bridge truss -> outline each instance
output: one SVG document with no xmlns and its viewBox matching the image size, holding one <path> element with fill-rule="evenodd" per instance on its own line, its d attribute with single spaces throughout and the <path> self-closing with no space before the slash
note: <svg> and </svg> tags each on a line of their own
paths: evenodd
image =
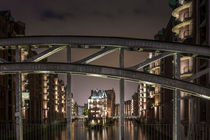
<svg viewBox="0 0 210 140">
<path fill-rule="evenodd" d="M 163 42 L 148 40 L 129 38 L 105 37 L 77 36 L 31 36 L 27 37 L 21 37 L 0 39 L 0 49 L 16 49 L 16 62 L 10 62 L 1 58 L 0 61 L 0 74 L 16 74 L 16 114 L 15 112 L 16 120 L 16 134 L 18 140 L 23 140 L 22 127 L 21 102 L 22 98 L 21 91 L 21 73 L 67 73 L 67 112 L 68 134 L 68 138 L 71 139 L 71 130 L 72 116 L 70 115 L 72 110 L 70 97 L 71 89 L 71 75 L 78 74 L 92 76 L 99 76 L 105 78 L 110 78 L 119 79 L 120 89 L 120 139 L 124 139 L 124 80 L 129 80 L 137 82 L 144 82 L 148 84 L 160 85 L 161 87 L 165 87 L 174 90 L 173 129 L 174 134 L 172 139 L 176 140 L 180 139 L 179 135 L 180 113 L 180 91 L 188 92 L 190 94 L 201 98 L 210 99 L 210 88 L 198 85 L 192 82 L 195 79 L 209 72 L 209 68 L 195 74 L 188 79 L 180 80 L 180 56 L 186 56 L 199 57 L 205 59 L 209 59 L 210 55 L 210 49 L 208 46 L 186 45 L 186 44 Z M 174 78 L 168 78 L 163 76 L 146 73 L 138 70 L 156 61 L 169 56 L 174 56 L 174 65 L 175 69 Z M 131 67 L 125 68 L 124 65 L 124 50 L 145 52 L 157 52 L 159 55 Z M 115 51 L 120 49 L 119 59 L 120 68 L 91 65 L 88 64 L 95 60 Z M 75 62 L 71 62 L 71 48 L 79 48 L 92 49 L 90 48 L 100 49 L 100 51 L 87 57 Z M 64 49 L 65 47 L 67 50 L 67 60 L 65 63 L 39 62 L 42 60 Z M 46 50 L 33 57 L 21 62 L 20 53 L 20 48 L 45 48 Z"/>
</svg>

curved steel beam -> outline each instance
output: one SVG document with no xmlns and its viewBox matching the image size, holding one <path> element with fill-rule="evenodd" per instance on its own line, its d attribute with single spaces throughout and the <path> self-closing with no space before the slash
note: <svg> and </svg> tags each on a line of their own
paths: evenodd
<svg viewBox="0 0 210 140">
<path fill-rule="evenodd" d="M 131 67 L 128 68 L 130 69 L 137 70 L 142 68 L 156 61 L 164 58 L 170 56 L 174 54 L 175 53 L 164 52 L 166 53 L 162 53 L 157 56 L 155 56 L 151 58 L 145 60 L 145 61 Z"/>
<path fill-rule="evenodd" d="M 133 50 L 142 48 L 147 50 L 160 51 L 174 52 L 181 53 L 196 54 L 202 56 L 210 56 L 210 47 L 206 46 L 192 45 L 188 45 L 181 43 L 176 43 L 162 42 L 158 41 L 141 39 L 131 38 L 108 37 L 103 37 L 85 36 L 25 36 L 27 37 L 22 37 L 8 38 L 0 39 L 0 46 L 21 45 L 50 44 L 60 44 L 65 45 L 63 44 L 88 45 L 99 45 L 99 49 L 101 45 L 121 47 L 127 48 Z"/>
<path fill-rule="evenodd" d="M 95 61 L 95 60 L 100 58 L 106 55 L 115 51 L 117 49 L 115 48 L 107 48 L 100 50 L 100 51 L 93 54 L 87 57 L 73 63 L 86 64 L 87 64 L 93 61 Z"/>
<path fill-rule="evenodd" d="M 120 79 L 121 78 L 127 79 L 129 80 L 134 79 L 147 82 L 150 83 L 154 83 L 167 87 L 172 88 L 176 88 L 189 93 L 194 96 L 205 97 L 208 99 L 210 96 L 210 89 L 205 87 L 202 87 L 198 85 L 184 81 L 173 79 L 168 78 L 157 75 L 154 75 L 142 72 L 125 69 L 116 68 L 112 67 L 108 67 L 91 65 L 74 64 L 62 63 L 9 63 L 7 64 L 3 63 L 5 64 L 0 64 L 0 72 L 5 73 L 28 72 L 26 73 L 35 72 L 46 72 L 69 73 L 86 74 L 86 73 L 94 75 L 98 75 L 109 76 L 111 77 Z"/>
<path fill-rule="evenodd" d="M 42 60 L 50 56 L 51 55 L 52 55 L 64 49 L 65 48 L 67 47 L 65 46 L 54 46 L 40 53 L 33 57 L 26 60 L 24 61 L 27 62 L 37 62 Z"/>
<path fill-rule="evenodd" d="M 193 76 L 189 77 L 188 77 L 182 80 L 189 81 L 191 81 L 196 79 L 210 72 L 210 68 L 207 68 L 203 70 L 198 72 L 199 73 L 195 73 Z"/>
</svg>

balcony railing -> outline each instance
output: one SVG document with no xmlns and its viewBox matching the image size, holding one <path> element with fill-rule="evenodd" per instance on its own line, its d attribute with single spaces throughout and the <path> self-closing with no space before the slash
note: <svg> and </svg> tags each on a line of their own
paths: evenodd
<svg viewBox="0 0 210 140">
<path fill-rule="evenodd" d="M 49 89 L 49 85 L 45 85 L 42 87 Z"/>
<path fill-rule="evenodd" d="M 193 71 L 191 70 L 187 67 L 185 68 L 184 69 L 181 73 L 180 77 L 182 78 L 189 77 L 193 75 Z"/>
<path fill-rule="evenodd" d="M 185 17 L 183 21 L 187 21 L 192 19 L 192 17 L 190 15 L 189 17 Z"/>
<path fill-rule="evenodd" d="M 186 20 L 182 22 L 179 24 L 175 25 L 172 29 L 172 31 L 178 35 L 179 33 L 180 35 L 179 30 L 182 26 L 183 27 L 190 25 L 192 23 L 192 19 L 188 19 L 190 20 Z M 177 20 L 177 22 L 178 22 L 178 21 Z"/>
<path fill-rule="evenodd" d="M 160 64 L 154 64 L 156 65 L 152 65 L 150 68 L 150 70 L 154 71 L 160 68 Z"/>
<path fill-rule="evenodd" d="M 46 100 L 46 98 L 43 98 L 43 101 L 49 101 L 49 100 L 48 96 Z"/>
<path fill-rule="evenodd" d="M 30 95 L 29 92 L 22 92 L 22 98 L 26 100 L 29 100 L 30 99 Z"/>
<path fill-rule="evenodd" d="M 172 14 L 175 18 L 176 17 L 177 20 L 179 17 L 179 12 L 187 8 L 190 8 L 192 5 L 192 1 L 191 0 L 189 1 L 184 0 L 186 1 L 182 4 L 178 3 L 177 4 L 177 5 L 175 9 L 173 10 Z"/>
<path fill-rule="evenodd" d="M 48 77 L 44 78 L 43 76 L 43 81 L 49 82 L 49 81 Z"/>
<path fill-rule="evenodd" d="M 159 96 L 160 94 L 159 90 L 157 93 L 156 91 L 153 95 L 155 96 Z"/>
</svg>

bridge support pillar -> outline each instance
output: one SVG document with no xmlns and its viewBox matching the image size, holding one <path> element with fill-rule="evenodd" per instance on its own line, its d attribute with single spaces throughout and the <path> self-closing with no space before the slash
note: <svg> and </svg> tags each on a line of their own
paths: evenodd
<svg viewBox="0 0 210 140">
<path fill-rule="evenodd" d="M 71 140 L 72 134 L 72 101 L 71 86 L 71 74 L 69 73 L 67 73 L 67 114 L 66 112 L 67 116 L 67 140 Z M 71 63 L 71 49 L 69 45 L 67 48 L 67 63 Z"/>
<path fill-rule="evenodd" d="M 22 116 L 22 110 L 21 112 L 22 104 L 22 94 L 21 89 L 22 91 L 21 86 L 22 88 L 21 83 L 21 73 L 19 72 L 17 73 L 16 74 L 16 89 L 15 93 L 16 97 L 15 95 L 16 102 L 16 106 L 15 110 L 16 109 L 15 113 L 16 121 L 16 139 L 19 140 L 23 140 L 23 131 Z M 21 62 L 21 57 L 20 50 L 18 46 L 16 46 L 16 62 Z"/>
<path fill-rule="evenodd" d="M 180 123 L 181 125 L 180 118 L 180 90 L 176 88 L 174 91 L 173 107 L 173 140 L 179 140 L 181 139 L 180 132 Z M 175 54 L 174 57 L 174 78 L 176 79 L 180 79 L 180 56 L 179 54 Z"/>
<path fill-rule="evenodd" d="M 120 110 L 119 125 L 119 129 L 120 131 L 119 136 L 119 140 L 124 140 L 124 79 L 120 79 L 120 94 L 119 92 L 120 99 L 119 97 L 120 101 Z M 124 49 L 121 48 L 120 51 L 120 68 L 124 68 Z"/>
</svg>

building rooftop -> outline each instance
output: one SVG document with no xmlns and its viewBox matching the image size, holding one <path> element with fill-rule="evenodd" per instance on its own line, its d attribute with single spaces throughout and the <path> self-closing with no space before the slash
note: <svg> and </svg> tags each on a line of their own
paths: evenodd
<svg viewBox="0 0 210 140">
<path fill-rule="evenodd" d="M 102 99 L 106 97 L 107 97 L 107 93 L 103 90 L 101 90 L 95 89 L 97 90 L 92 90 L 91 93 L 91 97 L 90 95 L 89 99 Z"/>
</svg>

